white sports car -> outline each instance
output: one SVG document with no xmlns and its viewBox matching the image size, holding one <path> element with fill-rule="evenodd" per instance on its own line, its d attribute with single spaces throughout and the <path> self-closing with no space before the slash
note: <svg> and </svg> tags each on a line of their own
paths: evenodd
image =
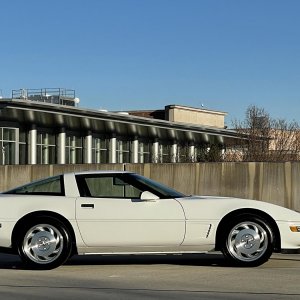
<svg viewBox="0 0 300 300">
<path fill-rule="evenodd" d="M 288 209 L 267 203 L 250 200 L 205 196 L 187 196 L 135 173 L 127 172 L 116 172 L 98 171 L 93 172 L 69 173 L 41 180 L 10 190 L 0 195 L 0 250 L 19 254 L 24 263 L 32 268 L 49 269 L 59 266 L 74 254 L 82 254 L 169 253 L 201 252 L 220 249 L 233 264 L 243 266 L 257 266 L 267 261 L 273 252 L 298 251 L 300 247 L 300 214 Z"/>
</svg>

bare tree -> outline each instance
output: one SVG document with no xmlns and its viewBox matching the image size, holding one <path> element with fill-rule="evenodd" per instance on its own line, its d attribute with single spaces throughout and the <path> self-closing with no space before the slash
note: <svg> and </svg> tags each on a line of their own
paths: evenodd
<svg viewBox="0 0 300 300">
<path fill-rule="evenodd" d="M 244 121 L 234 121 L 233 124 L 234 129 L 239 133 L 240 139 L 239 143 L 226 153 L 225 160 L 254 161 L 288 161 L 299 160 L 300 142 L 300 131 L 298 123 L 294 121 L 290 123 L 285 120 L 279 119 L 272 119 L 264 109 L 252 105 L 248 107 Z"/>
<path fill-rule="evenodd" d="M 290 161 L 299 160 L 300 158 L 299 153 L 300 155 L 300 132 L 298 123 L 294 121 L 290 123 L 282 119 L 272 120 L 270 136 L 269 155 L 271 161 Z"/>
</svg>

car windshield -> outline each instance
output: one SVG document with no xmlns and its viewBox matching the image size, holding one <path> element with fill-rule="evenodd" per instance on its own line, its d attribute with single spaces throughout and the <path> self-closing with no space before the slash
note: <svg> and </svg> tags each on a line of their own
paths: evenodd
<svg viewBox="0 0 300 300">
<path fill-rule="evenodd" d="M 2 194 L 17 194 L 42 195 L 51 195 L 60 196 L 64 195 L 64 191 L 63 178 L 62 176 L 55 176 L 49 178 L 40 180 L 21 186 L 5 192 Z"/>
<path fill-rule="evenodd" d="M 138 174 L 130 173 L 127 174 L 123 174 L 122 179 L 126 182 L 133 185 L 140 186 L 142 190 L 146 191 L 146 190 L 151 192 L 155 194 L 161 198 L 181 198 L 187 196 L 175 190 L 162 184 L 151 179 L 145 177 Z"/>
</svg>

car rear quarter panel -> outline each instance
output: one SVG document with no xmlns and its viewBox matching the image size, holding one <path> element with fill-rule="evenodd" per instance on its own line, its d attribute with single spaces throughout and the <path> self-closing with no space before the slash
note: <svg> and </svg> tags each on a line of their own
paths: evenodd
<svg viewBox="0 0 300 300">
<path fill-rule="evenodd" d="M 30 195 L 0 195 L 0 222 L 1 226 L 0 231 L 0 247 L 11 247 L 11 237 L 13 229 L 15 225 L 20 219 L 29 214 L 35 212 L 44 211 L 48 211 L 56 213 L 63 216 L 70 221 L 71 224 L 76 224 L 75 215 L 75 202 L 76 198 L 59 196 L 52 196 Z"/>
</svg>

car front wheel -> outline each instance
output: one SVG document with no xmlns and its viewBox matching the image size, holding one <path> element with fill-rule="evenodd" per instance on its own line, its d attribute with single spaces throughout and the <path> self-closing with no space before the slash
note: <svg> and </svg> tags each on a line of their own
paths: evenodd
<svg viewBox="0 0 300 300">
<path fill-rule="evenodd" d="M 65 262 L 69 257 L 71 253 L 71 244 L 70 235 L 67 229 L 62 223 L 55 219 L 49 218 L 38 218 L 23 229 L 19 236 L 18 245 L 17 245 L 19 254 L 23 262 L 29 267 L 39 269 L 51 269 L 59 266 Z"/>
<path fill-rule="evenodd" d="M 267 222 L 261 218 L 250 215 L 235 217 L 235 221 L 231 221 L 225 228 L 223 232 L 221 244 L 221 249 L 223 253 L 230 261 L 236 265 L 249 267 L 261 265 L 267 261 L 272 254 L 274 247 L 274 239 L 272 231 Z"/>
</svg>

